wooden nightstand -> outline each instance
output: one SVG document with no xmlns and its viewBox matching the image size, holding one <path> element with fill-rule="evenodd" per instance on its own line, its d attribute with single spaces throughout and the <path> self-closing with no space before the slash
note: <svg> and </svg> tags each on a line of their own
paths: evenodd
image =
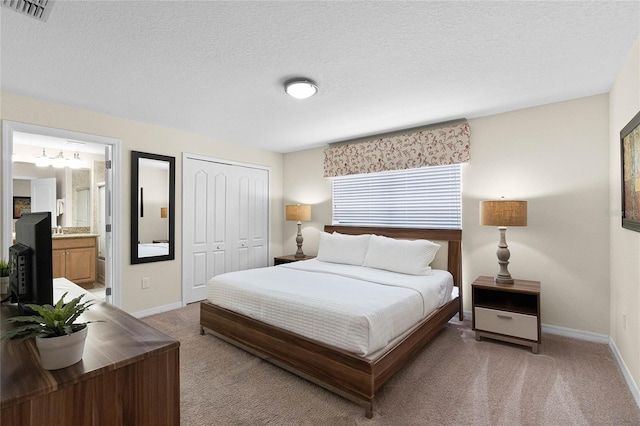
<svg viewBox="0 0 640 426">
<path fill-rule="evenodd" d="M 274 266 L 287 263 L 295 262 L 303 260 L 307 260 L 315 258 L 315 256 L 306 256 L 306 254 L 304 258 L 296 258 L 295 255 L 283 255 L 285 256 L 280 256 L 274 257 Z"/>
<path fill-rule="evenodd" d="M 514 284 L 496 284 L 493 277 L 480 276 L 471 284 L 472 290 L 473 329 L 476 334 L 476 340 L 486 337 L 523 345 L 530 346 L 533 353 L 538 353 L 539 345 L 541 341 L 540 298 L 540 281 L 515 280 Z"/>
</svg>

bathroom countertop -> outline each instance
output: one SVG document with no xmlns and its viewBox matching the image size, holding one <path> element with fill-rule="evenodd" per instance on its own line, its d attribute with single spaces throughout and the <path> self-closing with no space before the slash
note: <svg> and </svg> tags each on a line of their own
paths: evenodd
<svg viewBox="0 0 640 426">
<path fill-rule="evenodd" d="M 77 238 L 96 237 L 100 236 L 98 234 L 86 233 L 75 233 L 73 234 L 52 234 L 52 239 L 60 239 Z"/>
</svg>

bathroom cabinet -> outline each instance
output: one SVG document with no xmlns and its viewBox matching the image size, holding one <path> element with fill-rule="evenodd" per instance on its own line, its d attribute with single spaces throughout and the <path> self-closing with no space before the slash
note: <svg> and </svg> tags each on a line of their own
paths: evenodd
<svg viewBox="0 0 640 426">
<path fill-rule="evenodd" d="M 95 235 L 69 235 L 55 236 L 52 240 L 53 272 L 53 278 L 66 278 L 74 283 L 86 288 L 92 288 L 96 278 L 97 246 Z"/>
</svg>

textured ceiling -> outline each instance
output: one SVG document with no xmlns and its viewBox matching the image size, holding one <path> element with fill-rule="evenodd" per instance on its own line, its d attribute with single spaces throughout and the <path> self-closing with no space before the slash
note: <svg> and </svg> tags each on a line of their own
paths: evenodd
<svg viewBox="0 0 640 426">
<path fill-rule="evenodd" d="M 531 106 L 608 92 L 635 40 L 640 36 L 640 2 L 511 2 L 351 2 L 73 1 L 57 0 L 46 24 L 1 7 L 1 86 L 2 90 L 212 137 L 221 140 L 286 153 L 337 141 L 465 117 L 470 118 Z M 282 83 L 293 76 L 305 76 L 318 82 L 319 94 L 307 100 L 296 100 L 284 94 Z"/>
</svg>

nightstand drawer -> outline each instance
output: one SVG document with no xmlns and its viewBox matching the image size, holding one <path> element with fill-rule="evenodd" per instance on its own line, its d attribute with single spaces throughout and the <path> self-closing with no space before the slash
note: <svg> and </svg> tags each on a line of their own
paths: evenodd
<svg viewBox="0 0 640 426">
<path fill-rule="evenodd" d="M 537 316 L 522 314 L 505 311 L 476 307 L 474 313 L 475 328 L 478 330 L 496 333 L 536 341 L 538 340 L 538 335 Z"/>
</svg>

